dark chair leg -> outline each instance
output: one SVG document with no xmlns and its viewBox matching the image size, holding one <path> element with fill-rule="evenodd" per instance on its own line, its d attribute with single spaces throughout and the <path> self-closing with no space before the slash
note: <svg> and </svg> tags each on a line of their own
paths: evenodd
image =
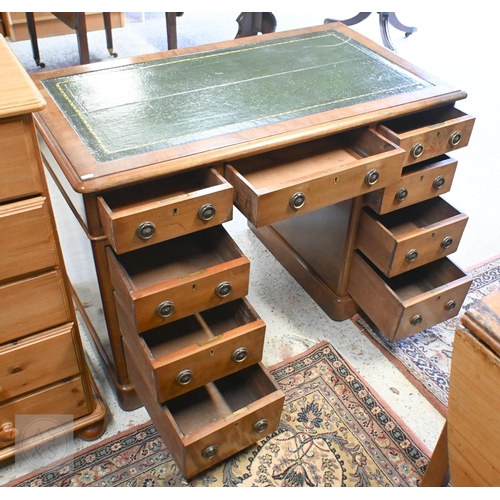
<svg viewBox="0 0 500 500">
<path fill-rule="evenodd" d="M 417 27 L 411 27 L 403 25 L 398 19 L 395 13 L 391 12 L 387 14 L 389 14 L 389 18 L 388 19 L 390 24 L 397 29 L 404 32 L 406 37 L 417 31 Z"/>
<path fill-rule="evenodd" d="M 90 58 L 88 42 L 86 23 L 85 12 L 76 13 L 76 24 L 75 28 L 77 37 L 78 46 L 80 58 L 80 64 L 90 64 Z"/>
<path fill-rule="evenodd" d="M 177 13 L 173 12 L 166 12 L 165 15 L 166 15 L 167 37 L 167 44 L 168 50 L 177 49 L 177 25 L 176 21 L 177 17 Z"/>
<path fill-rule="evenodd" d="M 335 22 L 340 22 L 348 26 L 351 26 L 359 23 L 364 20 L 370 16 L 371 12 L 360 12 L 355 16 L 351 18 L 344 20 L 339 20 L 328 18 L 324 20 L 324 24 Z"/>
<path fill-rule="evenodd" d="M 236 21 L 239 26 L 238 31 L 235 38 L 238 38 L 257 35 L 262 32 L 262 34 L 275 32 L 277 24 L 275 16 L 270 12 L 243 12 L 237 17 Z"/>
<path fill-rule="evenodd" d="M 109 52 L 112 57 L 117 57 L 118 54 L 113 51 L 112 31 L 111 18 L 111 13 L 107 12 L 103 12 L 103 18 L 106 37 L 106 40 L 107 48 Z"/>
<path fill-rule="evenodd" d="M 36 29 L 34 17 L 34 12 L 26 12 L 25 14 L 32 47 L 33 55 L 36 65 L 41 68 L 45 68 L 45 64 L 40 61 L 39 47 L 38 46 Z"/>
</svg>

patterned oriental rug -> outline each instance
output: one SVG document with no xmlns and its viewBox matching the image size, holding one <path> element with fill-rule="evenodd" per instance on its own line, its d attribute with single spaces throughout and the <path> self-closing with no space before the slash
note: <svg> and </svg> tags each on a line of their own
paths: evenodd
<svg viewBox="0 0 500 500">
<path fill-rule="evenodd" d="M 12 482 L 6 486 L 152 486 L 156 487 L 171 486 L 205 487 L 210 486 L 296 486 L 300 487 L 331 486 L 363 487 L 368 486 L 418 486 L 427 466 L 430 453 L 381 399 L 358 375 L 330 344 L 322 341 L 301 355 L 269 369 L 286 394 L 285 406 L 278 431 L 223 463 L 188 482 L 183 478 L 164 443 L 151 423 L 130 430 L 81 452 L 67 462 Z"/>
<path fill-rule="evenodd" d="M 448 401 L 451 360 L 455 331 L 463 314 L 479 300 L 496 289 L 500 289 L 500 255 L 491 260 L 467 271 L 474 278 L 471 287 L 460 312 L 456 317 L 421 332 L 413 336 L 392 344 L 369 319 L 362 315 L 356 315 L 351 319 L 356 325 L 406 376 L 410 381 L 442 415 L 446 417 Z"/>
</svg>

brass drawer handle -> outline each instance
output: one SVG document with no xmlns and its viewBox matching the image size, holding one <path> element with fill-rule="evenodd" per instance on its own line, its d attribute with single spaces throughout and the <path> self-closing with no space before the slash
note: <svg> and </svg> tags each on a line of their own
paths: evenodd
<svg viewBox="0 0 500 500">
<path fill-rule="evenodd" d="M 139 238 L 143 240 L 147 240 L 153 237 L 156 231 L 155 223 L 148 221 L 147 221 L 140 223 L 136 230 L 136 234 Z"/>
<path fill-rule="evenodd" d="M 210 445 L 202 451 L 202 457 L 206 459 L 209 459 L 214 457 L 217 453 L 218 449 L 217 445 Z"/>
<path fill-rule="evenodd" d="M 451 237 L 447 236 L 442 241 L 441 246 L 443 249 L 447 249 L 452 245 L 453 241 L 453 240 Z"/>
<path fill-rule="evenodd" d="M 238 362 L 238 363 L 243 361 L 247 358 L 248 354 L 248 349 L 245 347 L 242 347 L 238 348 L 233 352 L 232 357 L 233 361 Z"/>
<path fill-rule="evenodd" d="M 6 422 L 0 426 L 0 442 L 9 442 L 14 440 L 17 434 L 17 430 L 11 422 Z"/>
<path fill-rule="evenodd" d="M 172 301 L 163 301 L 158 305 L 156 309 L 156 313 L 161 317 L 166 318 L 172 315 L 174 311 L 174 305 Z"/>
<path fill-rule="evenodd" d="M 453 147 L 457 146 L 461 140 L 462 136 L 460 132 L 456 131 L 452 133 L 449 140 L 449 144 Z"/>
<path fill-rule="evenodd" d="M 424 145 L 420 143 L 418 143 L 414 145 L 411 150 L 411 156 L 416 159 L 420 157 L 423 154 L 424 150 Z"/>
<path fill-rule="evenodd" d="M 433 187 L 436 189 L 438 189 L 442 188 L 445 183 L 445 178 L 442 176 L 437 176 L 434 181 L 433 183 Z"/>
<path fill-rule="evenodd" d="M 366 174 L 365 179 L 365 183 L 369 186 L 371 186 L 375 184 L 379 179 L 380 174 L 379 173 L 376 169 L 372 169 Z"/>
<path fill-rule="evenodd" d="M 422 322 L 423 318 L 421 314 L 416 314 L 410 321 L 411 325 L 413 326 L 417 326 Z"/>
<path fill-rule="evenodd" d="M 407 198 L 408 194 L 408 190 L 405 188 L 400 188 L 397 192 L 395 196 L 395 199 L 398 201 L 403 201 Z"/>
<path fill-rule="evenodd" d="M 230 294 L 232 290 L 232 286 L 230 282 L 226 281 L 221 283 L 217 286 L 215 291 L 216 295 L 222 298 L 226 297 Z"/>
<path fill-rule="evenodd" d="M 405 259 L 408 262 L 414 262 L 418 257 L 418 251 L 415 249 L 411 249 L 411 250 L 407 252 Z"/>
<path fill-rule="evenodd" d="M 209 203 L 205 204 L 199 209 L 198 214 L 199 219 L 203 221 L 208 221 L 212 219 L 215 216 L 216 212 L 215 206 L 212 204 Z"/>
<path fill-rule="evenodd" d="M 452 311 L 456 306 L 456 302 L 454 300 L 449 300 L 445 306 L 445 310 L 448 311 Z"/>
<path fill-rule="evenodd" d="M 259 433 L 261 433 L 265 431 L 268 427 L 268 420 L 264 418 L 255 423 L 253 427 L 254 432 Z"/>
<path fill-rule="evenodd" d="M 297 192 L 290 198 L 290 202 L 289 203 L 291 208 L 297 210 L 303 207 L 305 203 L 306 199 L 305 194 L 302 192 Z"/>
<path fill-rule="evenodd" d="M 193 377 L 193 371 L 189 369 L 185 369 L 187 370 L 183 370 L 177 375 L 176 380 L 180 385 L 186 385 L 190 383 L 192 381 Z"/>
</svg>

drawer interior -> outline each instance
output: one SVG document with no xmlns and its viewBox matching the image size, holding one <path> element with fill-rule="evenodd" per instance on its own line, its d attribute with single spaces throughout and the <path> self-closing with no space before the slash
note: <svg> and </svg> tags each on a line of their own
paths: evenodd
<svg viewBox="0 0 500 500">
<path fill-rule="evenodd" d="M 418 229 L 427 228 L 434 224 L 438 224 L 445 220 L 462 214 L 446 202 L 441 198 L 435 198 L 430 200 L 423 202 L 383 215 L 378 215 L 370 209 L 365 209 L 370 211 L 372 217 L 376 219 L 395 236 L 401 236 Z"/>
<path fill-rule="evenodd" d="M 165 404 L 185 436 L 206 426 L 215 421 L 238 411 L 276 391 L 276 387 L 259 365 L 255 364 L 247 368 L 171 400 Z"/>
<path fill-rule="evenodd" d="M 218 336 L 256 320 L 256 316 L 249 308 L 243 299 L 239 299 L 211 309 L 150 330 L 141 335 L 154 358 L 158 359 L 196 344 L 202 344 L 208 342 Z"/>
<path fill-rule="evenodd" d="M 296 183 L 299 178 L 310 179 L 315 176 L 323 177 L 327 172 L 345 169 L 353 162 L 388 151 L 390 144 L 367 128 L 339 134 L 244 159 L 231 163 L 231 167 L 238 171 L 255 190 L 266 190 L 273 186 L 285 187 L 288 183 Z"/>
<path fill-rule="evenodd" d="M 141 289 L 159 283 L 181 278 L 199 272 L 203 270 L 241 257 L 242 253 L 224 229 L 220 225 L 197 233 L 191 234 L 128 253 L 114 256 L 123 267 L 136 289 Z"/>
<path fill-rule="evenodd" d="M 407 132 L 445 122 L 466 116 L 466 114 L 452 106 L 447 106 L 445 107 L 437 108 L 418 113 L 388 121 L 383 123 L 383 125 L 398 134 L 403 134 Z"/>
<path fill-rule="evenodd" d="M 139 209 L 143 210 L 149 207 L 157 206 L 167 199 L 170 201 L 181 200 L 190 194 L 197 193 L 201 190 L 207 187 L 220 185 L 225 183 L 223 178 L 217 175 L 215 171 L 210 169 L 202 169 L 186 174 L 159 179 L 149 182 L 135 185 L 106 193 L 102 196 L 109 208 L 113 213 L 120 212 L 122 215 L 128 212 L 134 213 Z"/>
<path fill-rule="evenodd" d="M 465 277 L 465 273 L 447 258 L 440 259 L 420 267 L 388 279 L 382 272 L 361 254 L 364 259 L 377 274 L 400 299 L 403 302 L 410 300 L 418 296 L 435 290 L 441 287 L 445 287 L 450 283 Z"/>
</svg>

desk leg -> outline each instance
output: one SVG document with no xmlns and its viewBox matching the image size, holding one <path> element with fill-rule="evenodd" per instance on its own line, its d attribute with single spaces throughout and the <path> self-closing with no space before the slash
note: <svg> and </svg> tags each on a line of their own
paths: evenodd
<svg viewBox="0 0 500 500">
<path fill-rule="evenodd" d="M 444 426 L 435 448 L 432 455 L 425 474 L 420 484 L 421 487 L 435 487 L 446 486 L 449 482 L 449 467 L 448 448 L 447 423 L 445 422 Z"/>
</svg>

